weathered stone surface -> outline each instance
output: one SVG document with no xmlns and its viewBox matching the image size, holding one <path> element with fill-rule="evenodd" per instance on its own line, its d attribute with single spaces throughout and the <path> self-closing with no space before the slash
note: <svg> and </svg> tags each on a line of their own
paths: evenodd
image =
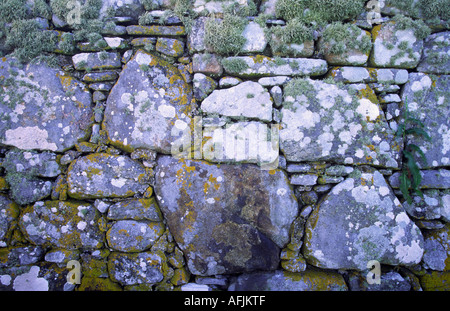
<svg viewBox="0 0 450 311">
<path fill-rule="evenodd" d="M 395 22 L 389 22 L 384 24 L 375 26 L 372 31 L 372 34 L 374 45 L 372 54 L 370 58 L 370 62 L 371 66 L 380 67 L 407 68 L 413 68 L 417 66 L 421 57 L 423 46 L 423 40 L 419 40 L 416 36 L 414 29 L 400 30 L 396 28 Z"/>
<path fill-rule="evenodd" d="M 11 227 L 13 222 L 17 219 L 20 213 L 19 206 L 7 197 L 0 194 L 0 247 L 6 247 L 6 238 L 9 231 Z"/>
<path fill-rule="evenodd" d="M 61 152 L 72 147 L 79 141 L 87 138 L 92 124 L 92 117 L 91 96 L 85 85 L 60 71 L 50 67 L 46 63 L 23 65 L 19 65 L 14 58 L 5 57 L 0 60 L 0 118 L 0 144 L 12 146 L 22 149 L 32 149 L 56 151 Z"/>
<path fill-rule="evenodd" d="M 242 35 L 246 40 L 242 48 L 241 53 L 259 53 L 263 52 L 266 47 L 268 42 L 267 42 L 265 34 L 263 29 L 258 23 L 254 22 L 249 22 L 242 33 Z"/>
<path fill-rule="evenodd" d="M 403 205 L 408 214 L 413 217 L 417 219 L 421 219 L 430 220 L 442 218 L 447 221 L 450 217 L 450 191 L 448 190 L 440 191 L 436 189 L 423 190 L 423 198 L 419 196 L 415 195 L 412 198 L 413 200 L 411 204 L 405 201 Z"/>
<path fill-rule="evenodd" d="M 107 52 L 101 51 L 103 52 L 91 53 L 82 53 L 74 55 L 72 59 L 75 69 L 80 70 L 110 69 L 121 68 L 120 54 L 113 52 Z"/>
<path fill-rule="evenodd" d="M 192 29 L 187 38 L 187 43 L 189 51 L 192 54 L 199 52 L 202 52 L 206 50 L 206 47 L 204 39 L 205 39 L 205 25 L 207 18 L 208 17 L 200 17 L 196 19 L 192 25 Z"/>
<path fill-rule="evenodd" d="M 410 291 L 412 286 L 411 285 L 406 278 L 402 277 L 400 273 L 393 271 L 385 273 L 382 273 L 380 277 L 380 284 L 369 284 L 366 279 L 366 275 L 361 274 L 361 275 L 354 274 L 350 275 L 349 280 L 349 286 L 351 291 Z"/>
<path fill-rule="evenodd" d="M 347 291 L 348 289 L 342 276 L 335 272 L 326 272 L 309 270 L 299 273 L 295 273 L 279 270 L 272 272 L 259 272 L 248 274 L 243 274 L 237 277 L 230 285 L 228 290 L 233 291 Z"/>
<path fill-rule="evenodd" d="M 421 261 L 424 250 L 423 237 L 419 229 L 409 218 L 381 174 L 375 170 L 366 173 L 355 170 L 346 180 L 336 185 L 309 217 L 306 226 L 306 233 L 302 253 L 308 262 L 318 267 L 330 269 L 347 269 L 366 270 L 369 260 L 376 260 L 383 264 L 398 265 L 414 265 Z"/>
<path fill-rule="evenodd" d="M 400 156 L 398 149 L 400 142 L 389 127 L 375 95 L 371 89 L 363 85 L 357 87 L 357 95 L 350 95 L 349 90 L 333 84 L 307 79 L 288 82 L 298 84 L 292 84 L 292 88 L 299 88 L 299 95 L 291 96 L 285 89 L 281 120 L 282 128 L 280 132 L 280 147 L 287 160 L 296 162 L 332 160 L 340 164 L 372 164 L 395 168 L 399 166 Z"/>
<path fill-rule="evenodd" d="M 362 49 L 363 42 L 367 40 L 370 42 L 371 38 L 370 32 L 358 28 L 352 25 L 348 25 L 346 30 L 351 37 L 343 41 L 347 42 L 336 41 L 335 39 L 325 41 L 322 37 L 319 41 L 318 46 L 323 52 L 326 61 L 331 65 L 339 65 L 360 66 L 366 63 L 370 54 L 370 49 L 366 51 Z M 333 52 L 337 44 L 343 44 L 346 50 L 341 53 Z M 350 43 L 356 47 L 349 47 Z"/>
<path fill-rule="evenodd" d="M 445 227 L 441 229 L 437 230 L 427 231 L 424 235 L 424 250 L 423 261 L 427 268 L 430 269 L 440 271 L 450 271 L 450 232 L 450 224 L 447 223 Z"/>
<path fill-rule="evenodd" d="M 28 240 L 37 245 L 58 247 L 68 249 L 80 249 L 85 248 L 90 249 L 101 248 L 103 245 L 103 235 L 99 229 L 97 223 L 99 219 L 99 214 L 93 206 L 87 203 L 80 203 L 68 201 L 40 201 L 26 208 L 23 213 L 19 222 L 20 228 Z"/>
<path fill-rule="evenodd" d="M 198 73 L 202 73 L 208 75 L 214 76 L 218 76 L 222 74 L 223 70 L 220 60 L 215 54 L 205 53 L 203 54 L 194 54 L 192 60 L 193 72 Z"/>
<path fill-rule="evenodd" d="M 207 97 L 217 86 L 217 82 L 215 81 L 211 78 L 201 73 L 195 73 L 193 79 L 193 93 L 196 100 L 201 101 Z"/>
<path fill-rule="evenodd" d="M 132 25 L 126 27 L 127 33 L 130 35 L 154 36 L 180 36 L 185 35 L 185 30 L 184 26 L 164 26 L 156 25 L 148 26 Z"/>
<path fill-rule="evenodd" d="M 371 83 L 394 84 L 405 84 L 408 80 L 408 71 L 404 69 L 381 69 L 375 68 L 357 67 L 345 66 L 343 67 L 334 67 L 329 73 L 333 80 L 337 82 L 352 83 Z"/>
<path fill-rule="evenodd" d="M 437 33 L 431 35 L 425 39 L 424 43 L 424 47 L 422 59 L 420 63 L 417 68 L 418 71 L 423 72 L 438 74 L 450 74 L 450 56 L 448 52 L 450 44 L 450 30 L 445 32 Z"/>
<path fill-rule="evenodd" d="M 248 81 L 227 89 L 217 90 L 213 91 L 201 104 L 201 108 L 205 113 L 218 114 L 231 117 L 239 117 L 254 118 L 265 121 L 272 121 L 272 101 L 269 92 L 262 87 L 259 83 Z"/>
<path fill-rule="evenodd" d="M 281 170 L 264 171 L 253 165 L 246 164 L 238 166 L 224 164 L 219 166 L 196 160 L 178 160 L 168 156 L 158 157 L 158 163 L 155 173 L 156 180 L 155 193 L 170 230 L 175 240 L 186 256 L 189 269 L 195 275 L 211 275 L 227 273 L 247 272 L 255 270 L 275 270 L 279 263 L 279 247 L 283 247 L 289 240 L 289 229 L 298 212 L 298 206 L 285 174 Z"/>
<path fill-rule="evenodd" d="M 112 224 L 114 225 L 106 232 L 106 238 L 109 246 L 115 250 L 123 252 L 140 252 L 149 249 L 164 232 L 165 228 L 161 222 L 126 220 L 120 220 Z"/>
<path fill-rule="evenodd" d="M 117 0 L 107 0 L 102 2 L 102 6 L 100 10 L 100 17 L 105 17 L 110 16 L 109 13 L 112 9 L 114 13 L 113 17 L 114 16 L 125 17 L 129 17 L 133 21 L 138 21 L 139 16 L 145 12 L 144 6 L 141 1 L 137 0 L 129 0 L 125 1 Z"/>
<path fill-rule="evenodd" d="M 142 50 L 138 50 L 134 56 L 127 64 L 121 74 L 119 79 L 111 91 L 106 106 L 103 127 L 106 131 L 110 142 L 117 147 L 130 152 L 137 148 L 144 148 L 164 153 L 170 153 L 172 143 L 180 137 L 184 129 L 190 126 L 191 120 L 190 116 L 192 93 L 191 87 L 183 79 L 177 68 L 160 58 Z"/>
<path fill-rule="evenodd" d="M 431 136 L 431 141 L 426 141 L 423 137 L 416 135 L 409 135 L 407 138 L 407 143 L 412 143 L 420 147 L 425 154 L 427 164 L 423 163 L 422 160 L 418 161 L 419 165 L 423 168 L 430 168 L 448 165 L 450 164 L 450 105 L 448 104 L 450 100 L 450 75 L 444 75 L 436 77 L 432 77 L 423 73 L 410 73 L 410 80 L 403 89 L 402 96 L 402 100 L 408 103 L 408 116 L 419 119 L 425 125 L 424 130 Z M 406 128 L 413 126 L 413 124 L 407 124 Z M 403 107 L 403 115 L 406 114 Z"/>
<path fill-rule="evenodd" d="M 422 178 L 422 182 L 419 186 L 420 189 L 446 189 L 450 188 L 450 170 L 441 169 L 437 170 L 421 170 L 420 173 Z M 394 188 L 399 188 L 400 184 L 399 179 L 401 172 L 397 172 L 389 177 L 389 184 Z"/>
<path fill-rule="evenodd" d="M 21 173 L 34 176 L 43 177 L 55 177 L 61 173 L 60 166 L 56 160 L 57 154 L 49 152 L 44 152 L 40 153 L 35 151 L 19 151 L 11 150 L 6 155 L 5 160 L 2 165 L 8 172 Z"/>
<path fill-rule="evenodd" d="M 155 47 L 156 51 L 160 52 L 166 55 L 173 57 L 179 57 L 183 55 L 184 53 L 184 42 L 180 40 L 171 38 L 158 38 L 157 42 Z"/>
<path fill-rule="evenodd" d="M 107 218 L 110 220 L 123 220 L 128 219 L 135 220 L 139 220 L 162 221 L 163 219 L 159 207 L 158 207 L 154 198 L 149 199 L 131 199 L 118 202 L 110 206 L 108 210 Z"/>
<path fill-rule="evenodd" d="M 113 252 L 108 257 L 108 269 L 112 280 L 123 285 L 131 285 L 147 283 L 152 284 L 162 281 L 163 277 L 163 266 L 166 261 L 165 255 L 161 252 L 144 252 L 133 254 Z"/>
<path fill-rule="evenodd" d="M 146 183 L 146 173 L 144 167 L 138 162 L 133 160 L 126 156 L 104 154 L 102 153 L 94 153 L 76 160 L 69 166 L 67 175 L 68 193 L 72 198 L 79 199 L 93 198 L 114 197 L 130 197 L 137 193 L 144 193 L 148 186 Z"/>
<path fill-rule="evenodd" d="M 253 77 L 276 76 L 313 76 L 322 75 L 327 72 L 327 65 L 326 61 L 318 59 L 294 58 L 281 58 L 277 61 L 276 59 L 261 55 L 255 56 L 238 56 L 225 58 L 226 61 L 234 61 L 245 62 L 246 66 L 246 70 L 241 70 L 237 72 L 232 71 L 226 67 L 224 68 L 227 73 L 241 77 L 246 77 L 248 78 Z"/>
</svg>

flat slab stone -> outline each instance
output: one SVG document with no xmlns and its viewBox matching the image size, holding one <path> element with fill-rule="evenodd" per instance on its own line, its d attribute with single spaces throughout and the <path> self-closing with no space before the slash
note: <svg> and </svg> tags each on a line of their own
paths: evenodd
<svg viewBox="0 0 450 311">
<path fill-rule="evenodd" d="M 119 53 L 113 52 L 109 52 L 101 51 L 103 52 L 91 53 L 84 53 L 76 54 L 72 57 L 72 61 L 76 70 L 87 70 L 108 69 L 121 68 L 122 64 L 121 63 L 121 58 Z"/>
<path fill-rule="evenodd" d="M 185 35 L 185 30 L 184 26 L 164 26 L 156 25 L 148 26 L 132 25 L 126 27 L 127 33 L 130 35 L 153 36 L 181 36 Z"/>
<path fill-rule="evenodd" d="M 219 166 L 202 161 L 194 160 L 175 159 L 169 156 L 162 156 L 157 159 L 155 193 L 172 235 L 187 259 L 187 264 L 191 273 L 198 275 L 211 275 L 229 273 L 247 272 L 255 270 L 275 270 L 279 263 L 279 249 L 289 242 L 289 229 L 298 212 L 297 202 L 284 172 L 280 170 L 266 171 L 260 170 L 256 165 L 244 164 L 239 166 L 223 164 Z"/>
<path fill-rule="evenodd" d="M 384 69 L 374 68 L 358 67 L 344 66 L 342 67 L 335 67 L 329 72 L 328 76 L 332 77 L 334 81 L 338 82 L 351 83 L 372 83 L 391 84 L 400 85 L 404 84 L 408 82 L 409 76 L 407 69 Z"/>
<path fill-rule="evenodd" d="M 70 164 L 67 174 L 68 193 L 72 198 L 79 199 L 103 198 L 112 197 L 130 197 L 137 193 L 144 193 L 148 186 L 145 181 L 146 177 L 145 169 L 140 163 L 125 156 L 115 155 L 111 155 L 104 153 L 94 153 L 77 159 Z"/>
<path fill-rule="evenodd" d="M 249 78 L 254 77 L 277 76 L 313 76 L 322 75 L 327 72 L 327 64 L 326 60 L 301 58 L 282 58 L 276 59 L 261 55 L 255 56 L 239 56 L 224 58 L 224 61 L 238 61 L 246 64 L 245 69 L 236 72 L 232 71 L 225 66 L 225 72 L 236 76 Z"/>
<path fill-rule="evenodd" d="M 280 148 L 288 161 L 296 162 L 332 160 L 340 164 L 371 164 L 395 168 L 399 167 L 400 155 L 398 149 L 400 142 L 388 125 L 374 93 L 368 86 L 360 85 L 354 88 L 355 95 L 350 95 L 349 90 L 336 85 L 309 79 L 302 79 L 295 81 L 293 80 L 285 88 L 284 99 L 281 110 Z M 300 94 L 294 98 L 285 90 L 291 88 L 298 88 Z"/>
<path fill-rule="evenodd" d="M 201 104 L 201 108 L 204 112 L 214 114 L 219 114 L 224 116 L 253 118 L 265 121 L 272 121 L 272 101 L 269 92 L 258 83 L 250 81 L 246 81 L 228 89 L 214 90 Z"/>
<path fill-rule="evenodd" d="M 369 260 L 378 260 L 381 264 L 398 265 L 415 265 L 421 261 L 424 249 L 424 241 L 420 230 L 410 219 L 385 180 L 382 174 L 375 170 L 365 173 L 355 170 L 342 182 L 335 186 L 311 214 L 306 224 L 304 247 L 302 252 L 308 263 L 321 268 L 332 269 L 347 269 L 366 270 Z"/>
<path fill-rule="evenodd" d="M 191 125 L 191 117 L 190 117 L 192 94 L 192 87 L 185 81 L 177 68 L 160 58 L 139 49 L 126 65 L 108 97 L 104 114 L 103 127 L 106 131 L 111 144 L 126 151 L 131 152 L 138 148 L 148 149 L 167 154 L 171 152 L 172 144 L 183 135 L 183 131 Z"/>
<path fill-rule="evenodd" d="M 0 144 L 29 150 L 30 149 L 45 150 L 61 152 L 71 148 L 79 141 L 88 138 L 93 121 L 93 114 L 92 99 L 89 91 L 84 84 L 59 70 L 49 67 L 46 63 L 21 65 L 13 58 L 5 57 L 0 59 L 0 119 Z"/>
</svg>

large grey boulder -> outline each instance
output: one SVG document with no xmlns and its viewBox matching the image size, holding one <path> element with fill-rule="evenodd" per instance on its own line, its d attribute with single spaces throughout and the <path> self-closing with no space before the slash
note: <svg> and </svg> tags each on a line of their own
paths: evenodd
<svg viewBox="0 0 450 311">
<path fill-rule="evenodd" d="M 191 122 L 190 113 L 191 109 L 192 87 L 186 83 L 177 68 L 160 58 L 142 50 L 138 50 L 122 71 L 119 79 L 111 91 L 107 101 L 104 116 L 103 127 L 106 131 L 110 142 L 115 146 L 130 152 L 137 148 L 145 148 L 164 153 L 170 153 L 172 143 L 181 137 L 184 129 L 190 126 Z"/>
<path fill-rule="evenodd" d="M 45 150 L 61 152 L 71 148 L 78 142 L 88 138 L 93 121 L 92 102 L 90 93 L 84 84 L 63 72 L 49 66 L 45 63 L 21 65 L 14 58 L 5 57 L 0 60 L 0 119 L 0 144 L 16 147 L 20 149 L 30 149 Z"/>
<path fill-rule="evenodd" d="M 345 180 L 334 187 L 308 218 L 306 225 L 305 238 L 302 253 L 307 261 L 317 267 L 329 269 L 347 269 L 366 270 L 369 261 L 376 260 L 382 264 L 411 266 L 417 264 L 421 261 L 424 250 L 424 241 L 420 230 L 410 219 L 382 175 L 382 174 L 371 168 L 368 172 L 354 171 Z"/>
<path fill-rule="evenodd" d="M 297 202 L 284 172 L 280 170 L 264 171 L 253 165 L 214 165 L 203 161 L 182 159 L 178 160 L 168 156 L 162 156 L 157 160 L 155 191 L 160 206 L 172 234 L 179 247 L 185 254 L 190 272 L 199 275 L 211 275 L 228 273 L 249 272 L 256 270 L 275 270 L 279 263 L 279 250 L 289 242 L 289 229 L 298 212 Z"/>
</svg>

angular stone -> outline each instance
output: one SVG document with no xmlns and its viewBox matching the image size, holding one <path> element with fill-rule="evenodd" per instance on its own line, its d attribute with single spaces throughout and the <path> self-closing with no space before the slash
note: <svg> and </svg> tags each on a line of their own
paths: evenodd
<svg viewBox="0 0 450 311">
<path fill-rule="evenodd" d="M 320 81 L 307 79 L 288 82 L 295 83 L 292 87 L 304 88 L 298 96 L 294 97 L 285 90 L 284 95 L 284 102 L 281 110 L 282 116 L 281 120 L 282 128 L 280 132 L 280 147 L 287 160 L 296 162 L 311 161 L 324 161 L 332 159 L 336 164 L 372 164 L 396 168 L 401 158 L 398 149 L 400 141 L 389 127 L 375 95 L 372 90 L 364 85 L 358 86 L 356 95 L 351 95 L 347 89 Z"/>
<path fill-rule="evenodd" d="M 371 260 L 378 260 L 381 264 L 413 266 L 421 261 L 423 253 L 423 237 L 419 229 L 409 218 L 381 174 L 375 170 L 365 173 L 355 170 L 342 182 L 335 186 L 308 218 L 304 246 L 302 252 L 308 263 L 321 268 L 332 269 L 354 269 L 363 271 L 367 269 L 367 263 Z"/>
<path fill-rule="evenodd" d="M 106 239 L 109 246 L 115 250 L 123 252 L 141 252 L 149 249 L 164 232 L 165 228 L 161 222 L 140 221 L 130 220 L 119 220 L 113 224 L 106 234 Z"/>
<path fill-rule="evenodd" d="M 445 227 L 439 230 L 427 231 L 424 235 L 424 249 L 423 261 L 426 265 L 428 269 L 440 271 L 450 271 L 450 238 L 450 224 L 447 223 Z"/>
<path fill-rule="evenodd" d="M 318 177 L 317 175 L 307 174 L 293 174 L 290 179 L 290 183 L 293 185 L 310 186 L 315 185 L 317 181 Z"/>
<path fill-rule="evenodd" d="M 69 196 L 76 199 L 85 199 L 115 197 L 129 197 L 139 193 L 144 193 L 148 186 L 146 183 L 146 173 L 144 167 L 138 162 L 133 160 L 126 156 L 116 155 L 111 155 L 104 153 L 95 153 L 77 159 L 69 166 L 67 174 L 68 192 Z"/>
<path fill-rule="evenodd" d="M 205 23 L 207 19 L 207 17 L 200 17 L 196 19 L 195 19 L 194 23 L 193 23 L 191 31 L 188 36 L 187 39 L 187 43 L 190 54 L 192 54 L 205 51 L 206 49 L 205 40 L 204 42 L 205 36 Z"/>
<path fill-rule="evenodd" d="M 421 57 L 423 46 L 423 40 L 419 40 L 414 33 L 414 29 L 400 30 L 396 29 L 395 22 L 389 22 L 384 24 L 375 26 L 372 31 L 372 35 L 374 44 L 373 51 L 369 61 L 371 66 L 380 67 L 407 68 L 405 69 L 415 68 L 418 64 Z M 401 46 L 406 44 L 406 49 Z"/>
<path fill-rule="evenodd" d="M 408 135 L 407 142 L 419 146 L 424 153 L 427 161 L 426 165 L 421 159 L 417 161 L 421 168 L 430 168 L 450 165 L 450 105 L 448 104 L 450 100 L 450 75 L 445 75 L 432 77 L 426 74 L 420 73 L 410 73 L 410 81 L 404 86 L 402 94 L 402 101 L 408 103 L 408 116 L 418 119 L 424 124 L 424 129 L 431 138 L 431 142 L 426 140 L 421 136 L 417 135 Z M 416 126 L 413 124 L 407 124 L 406 128 Z M 401 114 L 405 116 L 405 105 Z"/>
<path fill-rule="evenodd" d="M 247 272 L 255 270 L 275 270 L 279 263 L 279 247 L 283 247 L 289 240 L 289 229 L 298 212 L 298 206 L 285 174 L 282 170 L 264 171 L 253 165 L 246 164 L 238 166 L 224 164 L 219 166 L 196 160 L 177 160 L 168 156 L 160 156 L 156 171 L 155 193 L 170 230 L 176 242 L 185 255 L 190 272 L 197 275 L 211 275 L 229 273 Z"/>
<path fill-rule="evenodd" d="M 436 74 L 450 74 L 450 57 L 449 53 L 450 39 L 450 30 L 445 32 L 437 33 L 431 35 L 425 39 L 424 43 L 424 47 L 422 59 L 420 63 L 417 68 L 418 71 Z"/>
<path fill-rule="evenodd" d="M 419 196 L 415 195 L 412 196 L 412 203 L 410 204 L 406 201 L 402 204 L 409 215 L 417 219 L 422 219 L 429 220 L 438 219 L 442 217 L 445 221 L 450 215 L 450 191 L 448 190 L 440 191 L 436 189 L 428 189 L 423 191 L 423 198 Z"/>
<path fill-rule="evenodd" d="M 192 60 L 193 72 L 198 73 L 202 73 L 208 75 L 214 76 L 219 76 L 222 74 L 223 70 L 222 66 L 218 57 L 214 54 L 204 53 L 206 54 L 194 54 Z"/>
<path fill-rule="evenodd" d="M 110 206 L 108 211 L 107 218 L 109 220 L 123 220 L 127 219 L 134 220 L 147 220 L 154 221 L 158 222 L 163 220 L 160 209 L 159 209 L 154 198 L 149 199 L 133 199 L 121 201 L 114 204 Z"/>
<path fill-rule="evenodd" d="M 184 53 L 184 42 L 180 40 L 171 38 L 158 38 L 155 48 L 156 50 L 157 51 L 169 56 L 174 57 L 179 57 L 183 55 Z"/>
<path fill-rule="evenodd" d="M 19 222 L 19 225 L 26 238 L 34 244 L 44 246 L 50 246 L 68 249 L 91 248 L 95 249 L 103 247 L 103 234 L 99 229 L 97 223 L 100 216 L 96 209 L 91 204 L 66 201 L 40 201 L 26 208 L 23 213 Z"/>
<path fill-rule="evenodd" d="M 101 72 L 97 72 L 87 73 L 87 74 L 83 76 L 83 81 L 91 83 L 94 82 L 99 82 L 117 80 L 118 76 L 117 72 L 113 71 L 103 71 Z"/>
<path fill-rule="evenodd" d="M 102 2 L 102 6 L 100 10 L 100 17 L 111 17 L 110 13 L 111 9 L 114 13 L 113 17 L 114 16 L 120 16 L 118 17 L 125 16 L 131 18 L 132 21 L 138 21 L 139 16 L 146 12 L 142 1 L 136 0 L 129 0 L 125 1 L 117 0 L 107 0 Z"/>
<path fill-rule="evenodd" d="M 335 272 L 307 270 L 299 273 L 295 273 L 279 270 L 272 272 L 259 272 L 248 274 L 243 274 L 237 277 L 230 285 L 228 289 L 230 291 L 347 291 L 348 289 L 343 277 L 339 274 Z"/>
<path fill-rule="evenodd" d="M 85 85 L 73 78 L 49 66 L 44 62 L 38 64 L 20 65 L 13 58 L 5 57 L 0 60 L 0 79 L 2 86 L 0 90 L 0 120 L 0 144 L 12 146 L 22 149 L 32 149 L 56 151 L 61 152 L 71 148 L 79 141 L 88 138 L 89 131 L 92 125 L 92 116 L 91 96 Z"/>
<path fill-rule="evenodd" d="M 363 275 L 356 275 L 354 274 L 350 275 L 350 290 L 353 291 L 397 291 L 411 291 L 411 285 L 407 278 L 404 278 L 400 273 L 393 271 L 385 273 L 382 273 L 380 277 L 380 284 L 369 284 L 365 276 Z"/>
<path fill-rule="evenodd" d="M 45 180 L 24 174 L 13 174 L 15 173 L 7 175 L 7 181 L 10 186 L 10 194 L 12 199 L 17 203 L 21 205 L 25 205 L 47 198 L 51 193 L 53 184 L 50 180 Z"/>
<path fill-rule="evenodd" d="M 195 73 L 193 79 L 193 93 L 196 100 L 201 101 L 207 97 L 217 86 L 217 82 L 216 82 L 211 78 L 201 73 Z"/>
<path fill-rule="evenodd" d="M 137 148 L 148 149 L 163 153 L 170 153 L 172 144 L 183 135 L 183 130 L 190 127 L 191 121 L 190 117 L 192 93 L 191 86 L 184 81 L 177 68 L 160 58 L 142 50 L 138 50 L 134 56 L 127 64 L 121 74 L 119 79 L 111 91 L 106 104 L 103 126 L 107 133 L 109 141 L 115 146 L 130 152 Z"/>
<path fill-rule="evenodd" d="M 246 40 L 242 48 L 241 53 L 259 53 L 263 52 L 266 47 L 268 42 L 267 42 L 263 28 L 259 24 L 255 22 L 249 22 L 243 31 L 242 35 Z"/>
<path fill-rule="evenodd" d="M 211 93 L 201 104 L 201 108 L 204 112 L 214 114 L 216 113 L 222 115 L 232 117 L 239 117 L 254 118 L 265 121 L 272 121 L 272 101 L 269 92 L 258 83 L 250 81 L 246 81 L 228 89 L 216 90 Z"/>
<path fill-rule="evenodd" d="M 147 26 L 132 25 L 126 27 L 127 32 L 129 35 L 152 36 L 181 36 L 185 35 L 185 30 L 184 26 L 161 26 L 157 25 Z"/>
<path fill-rule="evenodd" d="M 325 60 L 300 58 L 282 58 L 276 59 L 261 55 L 255 56 L 238 56 L 225 58 L 224 61 L 241 62 L 245 63 L 245 69 L 234 73 L 225 67 L 225 72 L 236 76 L 250 78 L 254 77 L 277 76 L 314 76 L 326 74 L 328 68 Z"/>
<path fill-rule="evenodd" d="M 164 277 L 163 270 L 163 265 L 167 260 L 162 252 L 144 252 L 133 254 L 113 252 L 108 256 L 108 268 L 110 276 L 112 280 L 126 286 L 127 285 L 144 284 L 142 283 L 153 284 L 162 281 Z"/>
<path fill-rule="evenodd" d="M 82 53 L 74 55 L 72 58 L 73 63 L 76 70 L 87 70 L 108 69 L 121 68 L 120 54 L 115 52 L 109 52 L 101 51 L 103 52 L 91 53 Z"/>
</svg>

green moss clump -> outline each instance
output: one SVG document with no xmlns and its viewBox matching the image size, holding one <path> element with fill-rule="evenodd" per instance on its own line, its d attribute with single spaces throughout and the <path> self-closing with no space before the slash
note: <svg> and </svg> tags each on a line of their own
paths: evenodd
<svg viewBox="0 0 450 311">
<path fill-rule="evenodd" d="M 439 24 L 442 19 L 448 26 L 450 22 L 450 12 L 449 8 L 450 4 L 449 0 L 386 0 L 386 6 L 391 7 L 395 7 L 406 15 L 416 19 L 420 18 L 425 20 L 426 23 L 433 24 Z"/>
<path fill-rule="evenodd" d="M 395 29 L 398 30 L 414 29 L 414 33 L 417 38 L 417 39 L 422 40 L 429 36 L 431 33 L 431 29 L 421 20 L 414 20 L 410 18 L 403 15 L 397 15 L 392 19 L 395 23 Z"/>
<path fill-rule="evenodd" d="M 288 21 L 296 18 L 306 23 L 324 25 L 331 22 L 338 21 L 343 21 L 347 19 L 352 19 L 359 15 L 364 9 L 365 0 L 278 0 L 276 4 L 276 15 L 278 18 L 282 18 Z"/>
<path fill-rule="evenodd" d="M 306 26 L 303 22 L 298 19 L 294 19 L 287 22 L 286 26 L 276 26 L 269 29 L 276 39 L 270 38 L 271 46 L 274 53 L 282 53 L 287 43 L 288 44 L 301 44 L 306 41 L 313 40 L 313 30 L 309 27 Z"/>
<path fill-rule="evenodd" d="M 323 40 L 325 44 L 328 53 L 337 54 L 342 54 L 349 50 L 357 49 L 365 53 L 369 53 L 372 47 L 372 43 L 369 36 L 363 36 L 361 40 L 355 39 L 360 36 L 362 30 L 355 25 L 351 24 L 344 24 L 340 22 L 335 22 L 326 27 L 323 33 Z M 322 51 L 323 53 L 324 46 L 322 46 Z"/>
<path fill-rule="evenodd" d="M 304 95 L 308 97 L 309 98 L 314 98 L 315 94 L 315 90 L 313 85 L 306 79 L 300 78 L 290 80 L 285 86 L 284 89 L 284 94 L 285 98 L 290 97 L 296 98 L 296 97 L 300 95 Z"/>
<path fill-rule="evenodd" d="M 233 58 L 229 59 L 223 59 L 221 63 L 226 71 L 230 73 L 240 73 L 248 69 L 249 67 L 245 61 L 246 60 L 244 60 L 240 58 Z"/>
<path fill-rule="evenodd" d="M 57 36 L 54 32 L 43 30 L 37 21 L 32 19 L 33 20 L 17 20 L 12 23 L 11 27 L 7 33 L 5 43 L 7 47 L 14 50 L 13 55 L 17 57 L 22 62 L 28 62 L 41 55 L 45 52 L 53 51 L 56 47 L 58 41 Z"/>
<path fill-rule="evenodd" d="M 206 21 L 205 28 L 205 44 L 218 54 L 227 55 L 232 54 L 236 55 L 240 53 L 246 41 L 242 34 L 248 22 L 246 18 L 229 14 L 224 14 L 224 18 L 221 21 L 214 18 L 210 18 Z"/>
</svg>

